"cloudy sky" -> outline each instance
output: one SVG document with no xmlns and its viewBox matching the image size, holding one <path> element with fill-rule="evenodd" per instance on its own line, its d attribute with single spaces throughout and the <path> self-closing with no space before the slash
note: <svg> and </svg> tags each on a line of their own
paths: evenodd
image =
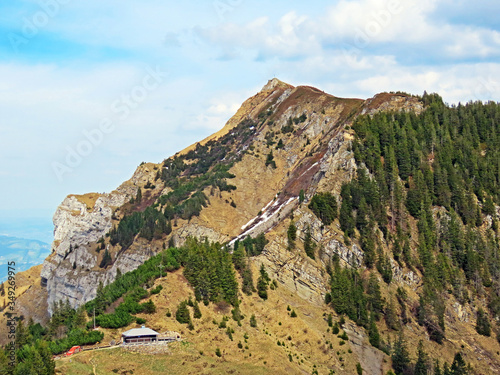
<svg viewBox="0 0 500 375">
<path fill-rule="evenodd" d="M 500 2 L 491 0 L 476 2 L 457 0 L 353 0 L 304 2 L 293 0 L 247 0 L 171 1 L 20 0 L 0 2 L 0 158 L 0 223 L 12 217 L 41 217 L 48 221 L 57 206 L 67 194 L 110 191 L 130 176 L 141 161 L 158 162 L 221 128 L 243 100 L 257 92 L 273 76 L 295 85 L 313 85 L 337 96 L 367 98 L 381 91 L 438 92 L 448 104 L 474 100 L 500 100 L 500 25 L 498 21 Z"/>
</svg>

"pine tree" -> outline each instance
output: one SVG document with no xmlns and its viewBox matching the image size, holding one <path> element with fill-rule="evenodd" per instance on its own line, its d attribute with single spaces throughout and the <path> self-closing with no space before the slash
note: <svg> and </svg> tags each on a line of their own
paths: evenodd
<svg viewBox="0 0 500 375">
<path fill-rule="evenodd" d="M 417 361 L 415 365 L 414 371 L 414 375 L 427 375 L 429 369 L 428 356 L 424 349 L 423 344 L 424 343 L 420 340 L 418 345 L 417 352 Z"/>
<path fill-rule="evenodd" d="M 112 264 L 112 259 L 110 254 L 108 250 L 109 249 L 106 249 L 102 259 L 99 266 L 101 268 L 105 268 Z"/>
<path fill-rule="evenodd" d="M 467 375 L 469 372 L 467 368 L 467 366 L 462 356 L 458 351 L 455 355 L 454 360 L 451 367 L 451 374 L 456 375 Z"/>
<path fill-rule="evenodd" d="M 488 318 L 488 314 L 481 308 L 479 308 L 477 312 L 476 329 L 477 332 L 482 335 L 486 336 L 490 336 L 491 334 L 491 325 Z"/>
<path fill-rule="evenodd" d="M 200 319 L 202 316 L 201 309 L 200 311 L 199 305 L 197 301 L 194 301 L 193 306 L 193 317 L 196 319 Z"/>
<path fill-rule="evenodd" d="M 361 199 L 357 213 L 356 218 L 356 226 L 361 233 L 364 233 L 364 231 L 368 224 L 368 218 L 367 220 L 368 212 L 368 207 L 364 195 Z"/>
<path fill-rule="evenodd" d="M 392 360 L 392 366 L 395 371 L 396 375 L 404 374 L 408 367 L 410 363 L 410 359 L 408 349 L 407 351 L 406 343 L 404 339 L 403 332 L 401 331 L 394 345 L 393 352 L 391 356 Z"/>
<path fill-rule="evenodd" d="M 27 327 L 25 327 L 22 319 L 17 320 L 17 325 L 15 333 L 16 335 L 15 340 L 17 349 L 18 348 L 20 348 L 29 343 L 30 340 L 29 335 L 29 331 Z"/>
<path fill-rule="evenodd" d="M 315 259 L 315 251 L 316 245 L 313 240 L 312 237 L 310 225 L 308 224 L 306 227 L 305 231 L 304 244 L 304 249 L 306 253 L 311 259 Z"/>
<path fill-rule="evenodd" d="M 140 187 L 139 186 L 137 193 L 135 200 L 135 201 L 137 204 L 141 204 L 142 200 L 142 192 Z"/>
<path fill-rule="evenodd" d="M 189 324 L 191 321 L 190 313 L 188 308 L 187 305 L 187 301 L 182 301 L 179 305 L 176 312 L 176 319 L 179 323 L 184 324 Z"/>
<path fill-rule="evenodd" d="M 173 235 L 169 238 L 168 244 L 168 248 L 173 248 L 175 247 L 175 243 Z"/>
<path fill-rule="evenodd" d="M 241 271 L 245 268 L 246 262 L 246 256 L 245 247 L 240 243 L 237 248 L 233 251 L 232 259 L 235 269 Z"/>
<path fill-rule="evenodd" d="M 74 319 L 74 326 L 79 328 L 85 326 L 86 320 L 86 313 L 84 307 L 85 306 L 80 306 L 76 311 L 76 313 Z"/>
<path fill-rule="evenodd" d="M 380 336 L 375 320 L 373 313 L 371 316 L 369 328 L 368 333 L 369 337 L 369 341 L 371 345 L 377 348 L 380 348 Z"/>
<path fill-rule="evenodd" d="M 398 135 L 399 141 L 398 139 L 397 146 L 396 155 L 399 173 L 401 179 L 406 180 L 410 176 L 411 170 L 411 164 L 410 155 L 407 142 L 407 137 L 406 132 L 403 128 Z"/>
<path fill-rule="evenodd" d="M 361 244 L 364 254 L 364 256 L 363 261 L 367 268 L 372 268 L 375 263 L 376 260 L 375 243 L 374 237 L 372 232 L 369 233 L 361 237 Z"/>
<path fill-rule="evenodd" d="M 400 326 L 399 325 L 399 321 L 394 304 L 393 300 L 394 299 L 390 298 L 385 310 L 384 318 L 388 327 L 389 328 L 393 330 L 399 330 Z"/>
<path fill-rule="evenodd" d="M 344 189 L 344 184 L 342 191 L 343 192 L 342 197 L 343 198 L 341 206 L 339 219 L 341 228 L 348 237 L 354 236 L 354 231 L 355 223 L 354 218 L 352 214 L 353 209 L 352 208 L 350 194 L 350 189 Z"/>
<path fill-rule="evenodd" d="M 260 275 L 257 282 L 257 287 L 258 295 L 263 299 L 267 299 L 268 297 L 267 291 L 270 279 L 267 273 L 263 264 L 261 264 L 260 271 Z"/>
<path fill-rule="evenodd" d="M 248 295 L 251 295 L 255 290 L 253 279 L 252 271 L 250 265 L 251 264 L 247 264 L 242 273 L 242 292 Z"/>
<path fill-rule="evenodd" d="M 380 317 L 383 312 L 384 305 L 384 301 L 382 297 L 380 286 L 377 278 L 375 274 L 371 272 L 370 276 L 367 289 L 368 301 L 371 307 L 371 310 L 374 318 L 378 321 Z"/>
<path fill-rule="evenodd" d="M 295 249 L 295 243 L 297 236 L 297 229 L 293 221 L 293 219 L 290 223 L 290 224 L 287 231 L 288 247 L 289 250 Z"/>
<path fill-rule="evenodd" d="M 42 361 L 43 365 L 43 371 L 38 374 L 43 375 L 51 375 L 55 374 L 55 362 L 53 358 L 52 352 L 51 352 L 47 343 L 42 341 L 36 343 L 35 347 Z"/>
<path fill-rule="evenodd" d="M 260 255 L 264 249 L 268 242 L 268 241 L 265 237 L 265 233 L 261 233 L 253 240 L 254 248 L 254 252 L 250 254 L 247 250 L 248 257 L 249 256 Z"/>
</svg>

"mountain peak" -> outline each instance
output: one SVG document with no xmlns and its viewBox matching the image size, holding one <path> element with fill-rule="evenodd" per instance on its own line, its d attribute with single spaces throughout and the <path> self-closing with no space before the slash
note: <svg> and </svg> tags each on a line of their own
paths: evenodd
<svg viewBox="0 0 500 375">
<path fill-rule="evenodd" d="M 277 78 L 271 78 L 267 83 L 262 89 L 261 91 L 265 92 L 266 91 L 272 91 L 276 88 L 278 87 L 289 88 L 294 88 L 294 86 L 288 84 L 282 81 Z"/>
</svg>

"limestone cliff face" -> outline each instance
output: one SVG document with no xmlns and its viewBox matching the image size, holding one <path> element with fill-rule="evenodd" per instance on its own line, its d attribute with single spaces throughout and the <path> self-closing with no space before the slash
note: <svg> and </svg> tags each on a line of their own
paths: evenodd
<svg viewBox="0 0 500 375">
<path fill-rule="evenodd" d="M 294 87 L 273 78 L 259 93 L 244 102 L 242 106 L 220 131 L 200 142 L 203 145 L 233 133 L 244 121 L 248 121 L 249 140 L 237 140 L 233 150 L 242 157 L 229 170 L 235 177 L 229 181 L 237 188 L 233 191 L 206 191 L 210 203 L 192 220 L 176 220 L 172 234 L 159 240 L 148 241 L 137 236 L 132 245 L 125 250 L 102 240 L 132 208 L 129 202 L 141 188 L 142 203 L 133 209 L 143 210 L 156 202 L 159 197 L 171 191 L 158 177 L 164 166 L 150 163 L 142 164 L 130 179 L 110 194 L 69 195 L 61 204 L 54 215 L 54 241 L 51 255 L 45 260 L 41 273 L 42 285 L 46 285 L 49 313 L 54 302 L 67 299 L 74 308 L 95 297 L 97 286 L 113 281 L 119 268 L 122 273 L 133 270 L 151 256 L 157 253 L 168 239 L 180 246 L 190 235 L 221 243 L 250 235 L 254 237 L 262 232 L 268 233 L 270 242 L 259 260 L 267 264 L 279 281 L 311 302 L 321 303 L 326 291 L 327 281 L 324 269 L 336 253 L 346 265 L 358 266 L 362 263 L 363 253 L 355 244 L 345 247 L 337 229 L 324 229 L 319 220 L 303 205 L 298 208 L 298 194 L 303 189 L 308 200 L 318 191 L 330 191 L 338 194 L 342 183 L 349 180 L 355 175 L 357 167 L 349 147 L 352 135 L 346 128 L 358 114 L 367 113 L 372 114 L 379 110 L 403 110 L 419 112 L 423 107 L 417 99 L 409 96 L 392 94 L 380 94 L 368 100 L 337 98 L 311 87 Z M 308 224 L 311 228 L 320 250 L 318 261 L 305 261 L 301 255 L 288 253 L 283 235 L 288 218 L 294 209 L 300 238 Z M 112 266 L 100 267 L 104 251 L 109 251 L 113 260 Z M 416 278 L 404 274 L 394 265 L 396 276 L 417 284 Z M 274 157 L 275 168 L 265 161 L 270 152 Z M 182 155 L 196 149 L 194 144 L 176 155 Z M 292 125 L 293 131 L 283 130 Z"/>
<path fill-rule="evenodd" d="M 42 284 L 47 286 L 49 310 L 50 312 L 55 301 L 68 299 L 75 307 L 80 299 L 89 298 L 88 292 L 94 289 L 97 278 L 82 274 L 80 270 L 92 270 L 96 265 L 98 257 L 87 249 L 89 244 L 96 242 L 106 234 L 112 228 L 112 219 L 113 207 L 122 206 L 127 196 L 117 192 L 105 195 L 91 194 L 83 196 L 68 196 L 57 209 L 53 217 L 54 227 L 54 241 L 52 245 L 52 253 L 45 261 L 41 272 Z"/>
</svg>

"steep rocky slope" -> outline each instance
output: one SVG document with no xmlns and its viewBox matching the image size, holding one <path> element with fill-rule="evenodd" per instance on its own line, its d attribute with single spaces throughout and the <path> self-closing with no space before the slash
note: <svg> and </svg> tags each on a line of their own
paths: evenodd
<svg viewBox="0 0 500 375">
<path fill-rule="evenodd" d="M 404 94 L 383 93 L 367 100 L 338 98 L 310 86 L 294 87 L 273 78 L 259 93 L 248 99 L 220 131 L 158 164 L 146 163 L 139 166 L 131 179 L 109 194 L 69 195 L 54 214 L 55 236 L 51 255 L 44 261 L 40 280 L 50 314 L 54 302 L 67 300 L 75 308 L 94 298 L 99 284 L 108 285 L 117 275 L 134 269 L 168 245 L 181 246 L 189 236 L 229 244 L 265 233 L 268 242 L 262 253 L 251 260 L 255 269 L 263 263 L 278 286 L 276 304 L 291 303 L 308 323 L 303 327 L 321 338 L 323 334 L 316 324 L 322 313 L 329 311 L 324 302 L 330 288 L 328 268 L 337 261 L 345 267 L 358 269 L 366 281 L 370 273 L 365 266 L 365 253 L 360 239 L 347 239 L 338 219 L 326 226 L 307 206 L 316 192 L 331 192 L 339 199 L 342 185 L 356 177 L 361 166 L 355 159 L 351 144 L 356 135 L 351 125 L 361 115 L 373 115 L 382 111 L 406 112 L 419 115 L 424 109 L 424 102 L 419 98 Z M 451 363 L 455 352 L 465 349 L 467 360 L 481 373 L 500 373 L 499 346 L 494 338 L 479 336 L 474 329 L 477 306 L 485 306 L 487 301 L 480 298 L 473 303 L 467 303 L 450 295 L 444 316 L 447 329 L 446 343 L 439 345 L 431 341 L 424 327 L 414 318 L 407 319 L 405 331 L 409 342 L 416 343 L 422 338 L 433 359 L 440 357 Z M 423 271 L 388 257 L 393 282 L 383 284 L 382 295 L 389 301 L 402 288 L 407 296 L 408 314 L 416 318 L 424 276 Z M 389 356 L 367 344 L 368 336 L 365 329 L 348 322 L 346 328 L 352 353 L 347 362 L 351 371 L 359 361 L 367 374 L 378 374 L 388 369 Z M 393 342 L 397 334 L 383 320 L 377 323 L 381 336 Z M 315 260 L 306 256 L 303 244 L 309 233 L 316 247 Z M 297 247 L 291 252 L 287 236 L 292 220 L 297 232 Z M 377 243 L 384 254 L 391 253 L 388 242 L 378 233 Z M 253 313 L 257 299 L 243 299 L 247 314 Z M 25 313 L 39 320 L 46 315 L 44 309 Z M 417 233 L 417 221 L 409 217 L 408 232 Z M 411 250 L 416 259 L 418 243 L 413 239 Z M 176 304 L 190 292 L 183 289 L 183 295 L 173 298 Z M 189 338 L 203 348 L 202 340 L 195 335 Z M 154 320 L 162 328 L 163 321 L 159 314 Z M 168 288 L 176 289 L 180 276 Z M 263 312 L 273 308 L 267 300 Z M 143 230 L 153 217 L 150 231 Z M 141 228 L 133 227 L 136 220 L 141 220 Z M 435 217 L 440 216 L 440 208 L 434 208 Z M 326 358 L 322 363 L 326 368 L 329 362 Z M 489 227 L 493 219 L 488 215 Z"/>
<path fill-rule="evenodd" d="M 253 236 L 276 225 L 296 207 L 300 190 L 304 189 L 309 198 L 318 188 L 339 191 L 341 182 L 355 174 L 355 166 L 348 148 L 350 133 L 342 131 L 358 113 L 373 113 L 380 109 L 412 110 L 418 112 L 422 110 L 422 104 L 415 98 L 402 95 L 381 94 L 367 101 L 337 98 L 311 87 L 293 87 L 273 78 L 259 93 L 247 100 L 221 131 L 202 141 L 200 145 L 219 139 L 237 129 L 238 136 L 247 131 L 246 141 L 236 140 L 231 148 L 239 158 L 229 171 L 236 176 L 229 182 L 237 187 L 234 191 L 211 192 L 208 205 L 199 216 L 187 221 L 181 219 L 171 235 L 179 245 L 189 236 L 205 237 L 212 241 L 222 242 L 249 234 Z M 126 211 L 125 205 L 141 189 L 145 191 L 142 206 L 133 209 L 142 209 L 170 190 L 158 177 L 158 172 L 165 166 L 148 163 L 140 166 L 132 178 L 110 194 L 101 195 L 94 193 L 82 196 L 69 195 L 58 208 L 54 216 L 55 238 L 52 248 L 53 253 L 44 263 L 41 275 L 43 284 L 47 287 L 49 307 L 56 301 L 68 299 L 74 307 L 94 297 L 98 282 L 106 284 L 113 280 L 118 267 L 122 273 L 133 269 L 159 250 L 162 241 L 145 242 L 138 238 L 125 252 L 106 243 L 113 259 L 113 265 L 105 269 L 98 267 L 103 253 L 97 253 L 97 241 L 105 236 Z M 294 126 L 294 131 L 278 136 L 279 130 L 302 115 L 304 120 Z M 275 264 L 288 263 L 278 253 L 269 256 Z M 266 165 L 266 155 L 272 151 L 276 168 Z M 184 155 L 196 149 L 194 144 L 177 155 Z M 331 246 L 341 246 L 332 239 L 325 251 L 331 253 Z M 285 146 L 277 150 L 270 146 L 278 143 L 280 138 Z M 314 298 L 321 299 L 321 292 L 316 289 Z M 155 184 L 154 189 L 144 189 L 148 183 Z M 303 277 L 310 278 L 308 272 L 303 271 Z"/>
</svg>

